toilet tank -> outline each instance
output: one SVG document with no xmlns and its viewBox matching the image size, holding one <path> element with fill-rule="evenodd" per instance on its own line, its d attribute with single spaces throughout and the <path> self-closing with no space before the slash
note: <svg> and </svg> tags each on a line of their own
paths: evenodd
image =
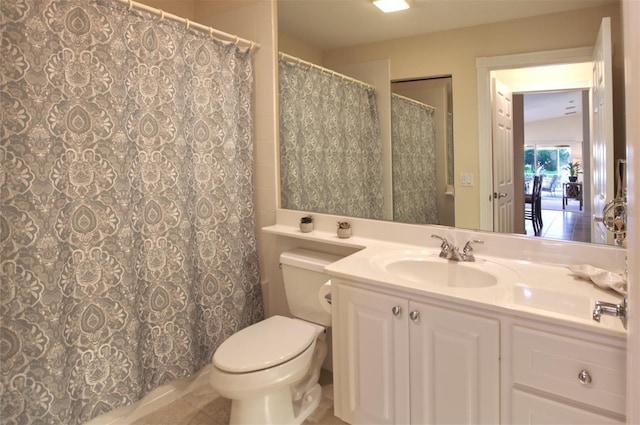
<svg viewBox="0 0 640 425">
<path fill-rule="evenodd" d="M 331 326 L 331 314 L 322 306 L 319 295 L 321 287 L 329 280 L 329 276 L 324 273 L 324 267 L 342 258 L 341 256 L 310 250 L 298 248 L 281 253 L 280 259 L 287 301 L 292 316 L 324 326 Z"/>
</svg>

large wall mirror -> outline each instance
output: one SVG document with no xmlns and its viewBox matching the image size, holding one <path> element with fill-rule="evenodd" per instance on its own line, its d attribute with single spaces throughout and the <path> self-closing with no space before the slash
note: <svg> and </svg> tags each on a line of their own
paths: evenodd
<svg viewBox="0 0 640 425">
<path fill-rule="evenodd" d="M 374 86 L 380 97 L 392 99 L 395 94 L 432 106 L 450 120 L 437 131 L 445 135 L 445 156 L 437 162 L 437 172 L 445 171 L 444 183 L 439 190 L 439 224 L 472 229 L 483 229 L 481 213 L 487 194 L 483 193 L 482 182 L 488 180 L 478 154 L 482 151 L 480 130 L 483 114 L 479 112 L 478 58 L 492 57 L 548 51 L 574 50 L 594 46 L 603 17 L 611 17 L 612 45 L 621 46 L 620 21 L 620 6 L 618 0 L 574 0 L 559 2 L 528 0 L 516 2 L 504 0 L 447 2 L 414 0 L 410 9 L 392 14 L 382 14 L 367 0 L 308 1 L 278 0 L 279 50 L 291 56 L 352 77 Z M 613 99 L 615 151 L 607 153 L 617 159 L 624 157 L 624 85 L 622 48 L 614 48 L 613 65 Z M 430 105 L 411 93 L 417 85 L 443 82 L 449 103 L 445 105 Z M 522 90 L 558 92 L 564 89 L 559 81 L 539 86 L 532 80 L 525 84 L 518 84 L 514 91 Z M 535 140 L 534 146 L 565 145 L 587 142 L 588 135 L 581 140 L 554 140 L 551 135 L 547 141 Z M 388 137 L 389 145 L 382 148 L 392 150 L 393 119 L 380 123 L 381 138 Z M 377 218 L 386 220 L 394 218 L 392 200 L 383 200 L 383 212 Z M 382 116 L 394 116 L 390 102 L 380 110 Z M 382 176 L 382 186 L 391 194 L 392 187 Z M 569 86 L 574 90 L 581 87 L 575 76 Z M 525 138 L 521 145 L 531 146 L 531 141 Z M 562 199 L 561 188 L 553 194 Z M 343 214 L 340 210 L 319 212 Z M 516 167 L 524 167 L 524 156 Z M 523 99 L 526 93 L 520 91 L 518 99 Z M 376 76 L 366 75 L 376 69 Z M 583 174 L 580 179 L 590 178 Z"/>
</svg>

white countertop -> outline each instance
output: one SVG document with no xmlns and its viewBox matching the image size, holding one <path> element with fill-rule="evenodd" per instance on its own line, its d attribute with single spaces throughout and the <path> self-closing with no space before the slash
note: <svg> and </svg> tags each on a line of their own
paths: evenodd
<svg viewBox="0 0 640 425">
<path fill-rule="evenodd" d="M 599 288 L 590 282 L 574 276 L 568 267 L 536 264 L 526 261 L 510 260 L 501 258 L 477 255 L 476 259 L 480 264 L 485 261 L 508 268 L 512 273 L 505 273 L 505 279 L 492 286 L 479 288 L 466 288 L 430 285 L 411 280 L 385 271 L 375 264 L 391 251 L 418 251 L 437 256 L 440 251 L 405 245 L 385 243 L 380 245 L 370 246 L 326 267 L 325 272 L 331 276 L 369 284 L 373 287 L 390 289 L 408 295 L 424 296 L 478 308 L 555 323 L 559 321 L 576 328 L 616 336 L 624 336 L 626 333 L 619 318 L 603 315 L 600 324 L 592 319 L 592 312 L 596 300 L 615 303 L 620 303 L 622 296 L 613 291 Z M 438 258 L 437 261 L 447 262 L 448 260 Z"/>
<path fill-rule="evenodd" d="M 479 266 L 486 261 L 498 268 L 503 267 L 506 273 L 497 273 L 502 279 L 495 285 L 482 288 L 464 288 L 425 284 L 387 272 L 380 265 L 380 260 L 391 253 L 412 252 L 437 257 L 439 250 L 439 241 L 433 240 L 428 247 L 353 236 L 348 239 L 339 239 L 334 233 L 318 231 L 302 234 L 295 226 L 275 225 L 263 229 L 266 233 L 353 248 L 356 252 L 326 267 L 325 271 L 330 276 L 359 282 L 375 288 L 392 290 L 402 296 L 423 296 L 508 315 L 538 320 L 552 324 L 557 323 L 579 329 L 616 337 L 626 337 L 626 332 L 619 318 L 603 315 L 600 323 L 591 318 L 596 300 L 620 304 L 622 296 L 612 290 L 605 290 L 597 287 L 592 283 L 574 276 L 566 265 L 494 256 L 489 254 L 488 243 L 478 247 L 475 254 Z M 433 261 L 449 261 L 439 257 Z"/>
</svg>

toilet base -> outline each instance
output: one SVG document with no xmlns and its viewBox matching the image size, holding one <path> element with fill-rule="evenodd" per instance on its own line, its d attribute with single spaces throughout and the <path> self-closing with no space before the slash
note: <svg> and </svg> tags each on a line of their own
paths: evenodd
<svg viewBox="0 0 640 425">
<path fill-rule="evenodd" d="M 308 418 L 311 413 L 317 408 L 321 400 L 322 396 L 322 390 L 320 385 L 316 384 L 307 392 L 300 402 L 299 412 L 295 419 L 293 423 L 295 425 L 301 424 L 304 420 Z"/>
<path fill-rule="evenodd" d="M 299 425 L 317 408 L 322 396 L 321 386 L 317 384 L 307 391 L 300 401 L 292 403 L 290 389 L 286 387 L 280 390 L 256 399 L 232 400 L 230 425 L 265 425 L 286 424 Z"/>
</svg>

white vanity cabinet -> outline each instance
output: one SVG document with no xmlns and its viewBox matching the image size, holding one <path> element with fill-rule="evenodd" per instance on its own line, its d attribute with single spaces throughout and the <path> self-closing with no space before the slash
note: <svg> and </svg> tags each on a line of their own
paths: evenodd
<svg viewBox="0 0 640 425">
<path fill-rule="evenodd" d="M 354 424 L 447 424 L 495 424 L 500 422 L 499 355 L 499 320 L 454 309 L 446 304 L 426 298 L 418 300 L 362 288 L 334 280 L 332 286 L 333 299 L 334 377 L 336 415 L 345 421 Z"/>
</svg>

